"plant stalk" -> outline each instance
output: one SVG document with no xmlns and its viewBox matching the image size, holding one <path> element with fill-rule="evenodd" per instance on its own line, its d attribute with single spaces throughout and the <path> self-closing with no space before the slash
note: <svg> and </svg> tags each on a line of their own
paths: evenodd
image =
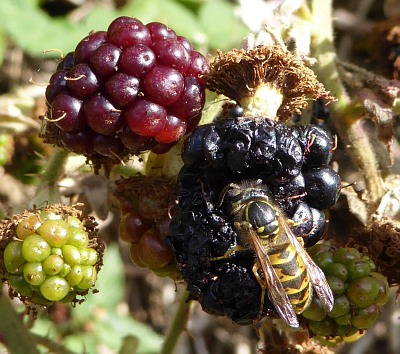
<svg viewBox="0 0 400 354">
<path fill-rule="evenodd" d="M 64 165 L 68 156 L 68 152 L 61 149 L 57 149 L 49 159 L 45 166 L 43 173 L 42 173 L 40 182 L 37 187 L 35 196 L 31 202 L 31 206 L 36 205 L 42 205 L 43 203 L 54 204 L 60 202 L 60 197 L 57 184 L 60 178 L 64 172 Z"/>
<path fill-rule="evenodd" d="M 313 68 L 319 79 L 338 101 L 330 103 L 330 111 L 332 114 L 334 123 L 340 136 L 344 142 L 352 159 L 365 179 L 366 190 L 369 203 L 369 207 L 370 215 L 375 210 L 380 200 L 384 193 L 384 189 L 381 175 L 374 150 L 364 126 L 361 118 L 365 115 L 365 111 L 356 106 L 348 95 L 339 75 L 336 64 L 336 52 L 334 46 L 333 24 L 332 17 L 332 0 L 310 0 L 314 29 L 312 39 L 312 51 L 311 55 L 317 59 L 317 63 Z"/>
<path fill-rule="evenodd" d="M 178 339 L 180 335 L 186 328 L 187 321 L 189 316 L 190 306 L 191 302 L 187 300 L 189 293 L 185 290 L 180 299 L 178 308 L 175 314 L 175 317 L 171 325 L 165 338 L 165 340 L 161 349 L 160 354 L 172 354 L 177 343 Z"/>
<path fill-rule="evenodd" d="M 0 324 L 0 334 L 1 340 L 13 354 L 24 354 L 28 353 L 33 354 L 39 354 L 39 352 L 36 348 L 36 344 L 28 330 L 18 317 L 9 300 L 5 295 L 0 294 L 0 311 L 1 315 Z"/>
</svg>

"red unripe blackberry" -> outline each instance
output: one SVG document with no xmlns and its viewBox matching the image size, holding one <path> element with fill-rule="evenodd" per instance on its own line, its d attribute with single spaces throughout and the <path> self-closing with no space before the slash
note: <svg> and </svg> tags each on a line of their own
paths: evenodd
<svg viewBox="0 0 400 354">
<path fill-rule="evenodd" d="M 107 32 L 103 31 L 98 31 L 96 32 L 92 32 L 87 36 L 81 40 L 78 44 L 75 49 L 74 55 L 74 63 L 71 67 L 76 64 L 86 62 L 88 62 L 94 51 L 104 43 L 107 42 Z"/>
<path fill-rule="evenodd" d="M 110 101 L 100 94 L 97 94 L 90 97 L 90 99 L 86 100 L 84 107 L 84 111 L 86 118 L 87 123 L 90 128 L 94 131 L 99 134 L 105 135 L 109 135 L 114 133 L 121 127 L 122 123 L 121 111 L 114 107 Z"/>
<path fill-rule="evenodd" d="M 89 96 L 97 91 L 99 84 L 96 76 L 91 69 L 88 64 L 82 63 L 74 66 L 71 70 L 68 75 L 67 82 L 67 87 L 69 92 L 74 96 L 80 98 L 84 98 Z"/>
<path fill-rule="evenodd" d="M 207 59 L 193 48 L 187 38 L 177 35 L 173 30 L 158 22 L 152 22 L 146 25 L 136 18 L 123 16 L 114 20 L 105 31 L 92 32 L 80 41 L 73 52 L 69 53 L 60 63 L 51 78 L 46 91 L 48 110 L 45 117 L 43 135 L 45 142 L 53 143 L 74 152 L 85 155 L 94 162 L 104 163 L 107 158 L 119 162 L 131 154 L 135 154 L 148 150 L 158 153 L 165 153 L 186 134 L 196 127 L 200 119 L 205 100 L 205 84 L 203 76 L 210 66 Z M 89 142 L 85 143 L 83 137 L 87 137 Z M 100 145 L 110 143 L 110 147 Z"/>
<path fill-rule="evenodd" d="M 169 276 L 176 279 L 178 275 L 173 251 L 170 245 L 166 240 L 169 235 L 170 211 L 173 200 L 175 185 L 174 181 L 169 179 L 140 176 L 134 176 L 117 181 L 117 185 L 114 195 L 120 201 L 121 217 L 119 227 L 119 238 L 126 242 L 130 242 L 130 255 L 133 263 L 142 268 L 148 268 L 157 275 L 162 276 Z"/>
<path fill-rule="evenodd" d="M 156 61 L 155 54 L 150 48 L 143 44 L 136 44 L 125 49 L 121 55 L 120 66 L 121 70 L 128 74 L 141 78 L 155 65 Z"/>
<path fill-rule="evenodd" d="M 144 100 L 140 100 L 135 103 L 126 110 L 125 116 L 126 122 L 131 131 L 139 135 L 151 137 L 159 133 L 165 127 L 166 121 L 167 112 L 165 108 L 151 101 Z"/>
<path fill-rule="evenodd" d="M 64 92 L 56 96 L 52 103 L 50 114 L 50 119 L 54 122 L 57 127 L 63 131 L 78 131 L 83 129 L 85 122 L 83 112 L 83 102 L 79 99 L 72 96 Z"/>
</svg>

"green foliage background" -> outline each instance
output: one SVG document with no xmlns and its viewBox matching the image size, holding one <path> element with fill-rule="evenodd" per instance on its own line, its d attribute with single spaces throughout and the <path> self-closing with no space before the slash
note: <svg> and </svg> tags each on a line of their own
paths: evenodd
<svg viewBox="0 0 400 354">
<path fill-rule="evenodd" d="M 4 50 L 8 40 L 11 40 L 26 53 L 33 57 L 41 57 L 44 50 L 57 48 L 65 53 L 72 50 L 81 39 L 92 30 L 106 30 L 109 23 L 115 18 L 122 15 L 137 17 L 144 23 L 155 21 L 163 22 L 172 28 L 178 33 L 189 38 L 198 49 L 214 51 L 216 49 L 226 50 L 238 45 L 248 32 L 247 28 L 240 22 L 235 14 L 235 5 L 229 1 L 219 0 L 178 1 L 170 0 L 141 0 L 129 1 L 123 8 L 115 9 L 100 5 L 92 8 L 84 18 L 77 22 L 65 17 L 51 17 L 39 7 L 40 0 L 3 0 L 1 4 L 0 19 L 0 61 L 4 54 Z"/>
</svg>

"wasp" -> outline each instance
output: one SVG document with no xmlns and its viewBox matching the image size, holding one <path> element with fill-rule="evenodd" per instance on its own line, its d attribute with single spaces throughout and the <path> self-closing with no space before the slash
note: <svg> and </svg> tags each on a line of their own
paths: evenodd
<svg viewBox="0 0 400 354">
<path fill-rule="evenodd" d="M 292 327 L 299 327 L 297 316 L 305 310 L 311 301 L 313 289 L 317 295 L 324 309 L 328 312 L 332 309 L 334 300 L 332 292 L 321 269 L 316 265 L 303 247 L 303 237 L 296 238 L 288 224 L 295 223 L 286 217 L 269 195 L 267 186 L 263 185 L 262 180 L 250 180 L 239 183 L 231 183 L 224 188 L 217 203 L 221 206 L 225 198 L 229 200 L 232 214 L 234 218 L 234 226 L 239 236 L 239 245 L 230 249 L 222 256 L 213 259 L 221 259 L 229 257 L 233 252 L 242 251 L 252 251 L 255 256 L 255 261 L 252 271 L 262 289 L 262 296 L 258 318 L 261 318 L 266 291 L 280 317 Z"/>
</svg>

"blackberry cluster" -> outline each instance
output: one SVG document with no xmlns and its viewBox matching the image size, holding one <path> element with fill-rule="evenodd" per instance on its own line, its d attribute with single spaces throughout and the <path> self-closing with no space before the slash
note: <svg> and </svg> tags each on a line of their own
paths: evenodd
<svg viewBox="0 0 400 354">
<path fill-rule="evenodd" d="M 209 67 L 207 59 L 193 48 L 190 42 L 163 24 L 155 22 L 144 25 L 139 19 L 128 17 L 119 17 L 110 24 L 107 31 L 92 32 L 77 45 L 74 51 L 66 55 L 51 78 L 45 94 L 47 102 L 45 141 L 54 143 L 72 152 L 85 155 L 94 160 L 96 156 L 119 161 L 124 156 L 150 150 L 156 153 L 164 153 L 181 139 L 183 135 L 196 127 L 200 119 L 205 99 L 204 95 L 205 83 L 202 76 Z"/>
<path fill-rule="evenodd" d="M 221 195 L 227 185 L 247 180 L 259 179 L 268 187 L 270 196 L 287 218 L 295 221 L 292 227 L 293 233 L 304 238 L 306 246 L 311 246 L 321 238 L 325 227 L 324 210 L 334 205 L 338 199 L 341 181 L 337 173 L 328 166 L 335 144 L 329 133 L 316 125 L 290 126 L 265 119 L 248 119 L 242 117 L 222 120 L 214 124 L 203 125 L 194 130 L 185 142 L 182 154 L 184 165 L 178 177 L 176 194 L 178 203 L 171 220 L 169 241 L 174 249 L 178 266 L 192 296 L 200 302 L 204 310 L 212 314 L 227 316 L 238 324 L 247 324 L 257 319 L 260 307 L 261 289 L 252 271 L 255 256 L 250 252 L 235 252 L 227 258 L 214 259 L 225 255 L 228 250 L 238 245 L 239 237 L 233 225 L 233 219 L 229 206 L 221 202 Z M 265 297 L 263 315 L 273 314 L 273 305 Z"/>
<path fill-rule="evenodd" d="M 389 285 L 386 277 L 376 271 L 375 263 L 369 258 L 353 248 L 343 248 L 336 250 L 331 250 L 328 244 L 320 244 L 312 247 L 309 251 L 316 263 L 324 272 L 327 276 L 327 280 L 334 294 L 335 299 L 333 309 L 327 313 L 322 309 L 318 300 L 313 298 L 312 303 L 301 315 L 310 332 L 323 344 L 334 346 L 342 341 L 349 342 L 356 340 L 366 332 L 364 331 L 373 325 L 380 313 L 380 307 L 387 303 L 389 296 Z"/>
<path fill-rule="evenodd" d="M 169 211 L 173 199 L 174 183 L 169 179 L 144 176 L 134 176 L 129 178 L 120 180 L 116 182 L 117 187 L 114 194 L 120 202 L 121 216 L 118 232 L 120 240 L 130 243 L 130 256 L 133 263 L 139 267 L 149 269 L 158 276 L 168 276 L 175 279 L 177 278 L 176 265 L 174 255 L 170 246 L 166 243 L 166 239 L 169 234 L 169 226 L 170 222 Z"/>
<path fill-rule="evenodd" d="M 77 295 L 86 295 L 89 289 L 93 287 L 102 263 L 104 245 L 96 236 L 96 225 L 91 218 L 83 218 L 78 210 L 62 205 L 56 205 L 32 212 L 26 211 L 19 215 L 15 215 L 12 220 L 4 221 L 0 224 L 0 232 L 2 236 L 0 243 L 0 264 L 1 278 L 9 283 L 11 296 L 16 296 L 26 303 L 30 303 L 48 306 L 56 302 L 76 302 Z"/>
</svg>

